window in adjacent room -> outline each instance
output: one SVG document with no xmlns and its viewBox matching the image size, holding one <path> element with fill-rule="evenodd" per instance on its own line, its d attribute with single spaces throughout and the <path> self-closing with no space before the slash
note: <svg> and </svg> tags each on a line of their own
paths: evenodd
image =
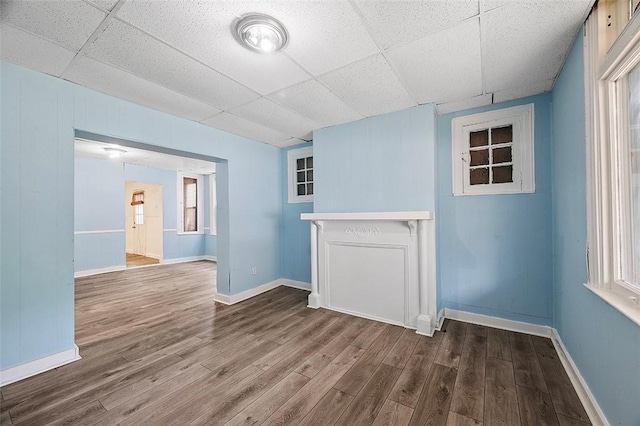
<svg viewBox="0 0 640 426">
<path fill-rule="evenodd" d="M 134 191 L 131 204 L 134 208 L 134 225 L 140 225 L 144 224 L 144 191 L 140 190 L 141 191 Z"/>
<path fill-rule="evenodd" d="M 178 233 L 203 233 L 203 211 L 202 207 L 203 193 L 202 176 L 198 175 L 189 175 L 178 173 L 178 216 L 179 220 Z"/>
<path fill-rule="evenodd" d="M 533 104 L 491 111 L 483 113 L 454 118 L 452 122 L 453 147 L 452 151 L 453 173 L 453 195 L 504 194 L 534 192 L 535 186 L 534 176 L 533 129 Z"/>
<path fill-rule="evenodd" d="M 288 203 L 309 202 L 313 202 L 314 186 L 313 154 L 312 147 L 306 147 L 288 151 Z"/>
<path fill-rule="evenodd" d="M 216 178 L 216 174 L 214 173 L 209 176 L 209 185 L 210 217 L 210 235 L 217 235 L 217 197 Z"/>
</svg>

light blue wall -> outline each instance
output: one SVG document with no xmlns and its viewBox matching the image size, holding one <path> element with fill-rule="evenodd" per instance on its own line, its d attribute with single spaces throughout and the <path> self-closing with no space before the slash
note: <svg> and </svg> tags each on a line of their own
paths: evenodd
<svg viewBox="0 0 640 426">
<path fill-rule="evenodd" d="M 228 187 L 229 210 L 221 215 L 228 225 L 217 237 L 229 248 L 227 253 L 219 254 L 218 292 L 234 294 L 280 278 L 281 161 L 279 149 L 105 95 L 65 81 L 2 62 L 0 71 L 1 121 L 1 224 L 0 343 L 0 369 L 6 368 L 69 349 L 73 346 L 74 286 L 73 272 L 74 240 L 74 129 L 229 160 L 222 180 Z M 257 267 L 257 275 L 251 276 L 251 266 Z"/>
<path fill-rule="evenodd" d="M 586 175 L 584 75 L 582 37 L 579 36 L 556 83 L 553 93 L 553 220 L 554 286 L 555 325 L 567 349 L 609 421 L 613 425 L 640 425 L 640 367 L 640 328 L 582 285 L 588 280 L 585 263 L 586 233 Z"/>
<path fill-rule="evenodd" d="M 302 221 L 299 216 L 303 213 L 313 213 L 314 203 L 288 203 L 288 165 L 287 154 L 290 150 L 308 146 L 312 144 L 306 143 L 281 149 L 282 213 L 282 232 L 281 242 L 282 264 L 281 269 L 283 278 L 289 279 L 309 284 L 308 288 L 310 289 L 311 275 L 310 236 L 310 225 L 308 221 Z"/>
<path fill-rule="evenodd" d="M 430 104 L 314 131 L 314 173 L 315 181 L 314 212 L 345 212 L 435 210 L 435 115 L 434 106 Z"/>
<path fill-rule="evenodd" d="M 77 158 L 75 164 L 75 172 L 74 179 L 75 185 L 74 216 L 75 224 L 74 229 L 76 233 L 74 237 L 74 271 L 83 271 L 125 265 L 125 237 L 124 226 L 125 216 L 123 207 L 124 193 L 124 167 L 122 163 L 85 158 Z M 98 231 L 103 233 L 93 233 Z M 82 232 L 92 232 L 86 234 Z"/>
<path fill-rule="evenodd" d="M 438 257 L 439 308 L 448 308 L 545 325 L 552 325 L 551 194 L 551 173 L 550 94 L 537 96 L 437 117 L 438 195 L 438 209 L 436 218 Z M 451 121 L 454 117 L 534 102 L 535 164 L 535 194 L 452 196 Z"/>
</svg>

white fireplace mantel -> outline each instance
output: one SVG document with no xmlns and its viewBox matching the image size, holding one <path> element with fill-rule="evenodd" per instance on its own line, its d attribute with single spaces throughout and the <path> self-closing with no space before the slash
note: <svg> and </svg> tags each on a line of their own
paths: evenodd
<svg viewBox="0 0 640 426">
<path fill-rule="evenodd" d="M 436 326 L 436 281 L 435 228 L 432 211 L 410 211 L 403 212 L 325 213 L 301 213 L 301 219 L 311 221 L 312 292 L 309 297 L 309 307 L 314 308 L 320 307 L 416 329 L 418 334 L 432 336 Z"/>
</svg>

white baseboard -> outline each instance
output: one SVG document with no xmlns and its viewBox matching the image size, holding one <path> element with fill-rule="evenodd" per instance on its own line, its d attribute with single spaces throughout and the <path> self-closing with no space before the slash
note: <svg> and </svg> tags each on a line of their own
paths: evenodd
<svg viewBox="0 0 640 426">
<path fill-rule="evenodd" d="M 285 286 L 299 289 L 304 290 L 311 291 L 311 283 L 293 280 L 282 278 L 281 281 L 282 281 L 282 285 Z"/>
<path fill-rule="evenodd" d="M 438 313 L 437 319 L 436 321 L 436 325 L 435 329 L 439 332 L 442 328 L 445 318 L 444 309 L 441 309 Z"/>
<path fill-rule="evenodd" d="M 235 304 L 248 299 L 256 296 L 260 294 L 278 287 L 282 285 L 282 279 L 276 279 L 276 280 L 269 282 L 259 286 L 234 295 L 230 295 L 216 294 L 213 299 L 217 302 L 229 305 Z"/>
<path fill-rule="evenodd" d="M 193 256 L 191 257 L 184 257 L 180 258 L 164 259 L 161 264 L 172 264 L 190 262 L 204 260 L 210 260 L 205 256 Z"/>
<path fill-rule="evenodd" d="M 550 327 L 495 317 L 444 308 L 444 317 L 455 320 L 506 330 L 518 332 L 545 337 L 551 337 L 553 329 Z"/>
<path fill-rule="evenodd" d="M 551 339 L 562 363 L 587 413 L 591 422 L 595 426 L 610 425 L 588 386 L 563 343 L 555 327 L 552 331 Z"/>
<path fill-rule="evenodd" d="M 204 260 L 213 261 L 213 262 L 217 262 L 217 256 L 204 255 Z"/>
<path fill-rule="evenodd" d="M 126 265 L 117 265 L 117 266 L 102 268 L 89 270 L 79 271 L 74 272 L 74 278 L 84 277 L 117 271 L 121 271 L 126 269 Z"/>
<path fill-rule="evenodd" d="M 13 383 L 44 372 L 81 359 L 78 346 L 74 344 L 73 348 L 29 362 L 5 369 L 0 372 L 0 387 Z"/>
</svg>

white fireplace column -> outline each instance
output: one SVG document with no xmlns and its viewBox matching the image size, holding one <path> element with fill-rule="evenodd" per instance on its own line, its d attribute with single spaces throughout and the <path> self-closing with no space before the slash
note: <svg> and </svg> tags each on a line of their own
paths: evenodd
<svg viewBox="0 0 640 426">
<path fill-rule="evenodd" d="M 309 297 L 308 307 L 313 308 L 321 307 L 363 317 L 416 329 L 418 334 L 432 336 L 436 325 L 436 290 L 435 229 L 432 211 L 415 211 L 411 212 L 334 213 L 316 213 L 302 214 L 301 219 L 310 221 L 311 243 L 312 292 Z"/>
</svg>

